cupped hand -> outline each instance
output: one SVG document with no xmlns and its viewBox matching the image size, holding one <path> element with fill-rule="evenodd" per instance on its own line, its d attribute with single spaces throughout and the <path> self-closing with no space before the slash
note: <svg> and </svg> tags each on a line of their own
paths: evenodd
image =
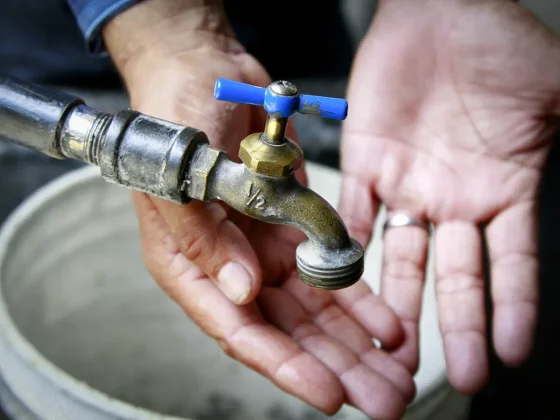
<svg viewBox="0 0 560 420">
<path fill-rule="evenodd" d="M 538 186 L 554 129 L 551 117 L 558 113 L 560 94 L 560 40 L 519 5 L 507 0 L 385 0 L 360 48 L 352 75 L 349 91 L 349 116 L 343 129 L 342 166 L 344 172 L 341 213 L 355 236 L 368 243 L 379 203 L 383 203 L 390 212 L 404 212 L 430 220 L 435 226 L 434 249 L 439 318 L 450 382 L 462 392 L 475 392 L 485 383 L 488 373 L 482 256 L 482 234 L 487 238 L 491 268 L 491 293 L 493 301 L 493 343 L 500 358 L 508 365 L 519 365 L 530 355 L 537 316 L 538 290 L 537 284 L 536 211 Z M 381 294 L 404 322 L 407 336 L 403 345 L 393 349 L 393 356 L 414 372 L 418 365 L 418 326 L 429 237 L 427 232 L 417 227 L 390 228 L 385 234 Z"/>
<path fill-rule="evenodd" d="M 399 418 L 415 393 L 411 374 L 385 352 L 375 347 L 372 339 L 376 338 L 389 347 L 397 345 L 404 336 L 400 321 L 393 311 L 362 282 L 348 289 L 331 293 L 310 288 L 300 281 L 295 270 L 295 248 L 305 238 L 302 233 L 290 227 L 262 223 L 241 214 L 221 203 L 192 202 L 184 207 L 139 193 L 132 193 L 140 225 L 143 254 L 149 272 L 170 297 L 210 336 L 231 356 L 267 377 L 279 387 L 327 413 L 334 413 L 345 403 L 349 403 L 373 417 L 381 419 Z M 118 60 L 130 94 L 132 108 L 146 114 L 203 130 L 208 136 L 212 145 L 228 152 L 231 159 L 236 160 L 240 142 L 247 134 L 264 130 L 265 114 L 261 108 L 220 102 L 213 98 L 213 88 L 218 77 L 266 87 L 272 80 L 253 57 L 246 53 L 228 31 L 199 31 L 184 38 L 192 42 L 193 36 L 204 37 L 195 48 L 180 48 L 160 54 L 150 47 L 141 59 Z M 303 169 L 296 174 L 301 182 L 306 183 Z"/>
</svg>

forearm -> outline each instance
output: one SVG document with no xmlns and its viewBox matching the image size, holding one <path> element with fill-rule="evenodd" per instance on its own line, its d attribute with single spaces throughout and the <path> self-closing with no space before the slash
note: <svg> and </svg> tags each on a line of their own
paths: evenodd
<svg viewBox="0 0 560 420">
<path fill-rule="evenodd" d="M 144 73 L 155 66 L 165 66 L 169 59 L 187 54 L 193 51 L 204 49 L 215 49 L 227 51 L 241 48 L 235 37 L 227 18 L 221 0 L 145 0 L 114 17 L 103 27 L 102 34 L 105 45 L 116 67 L 129 87 L 138 79 L 143 80 L 145 76 L 137 72 Z"/>
<path fill-rule="evenodd" d="M 234 35 L 226 16 L 221 0 L 145 0 L 114 17 L 103 28 L 102 35 L 107 49 L 120 72 L 126 74 L 130 62 L 147 55 L 156 57 L 177 54 L 205 47 L 215 47 L 221 49 L 230 48 L 229 44 Z"/>
</svg>

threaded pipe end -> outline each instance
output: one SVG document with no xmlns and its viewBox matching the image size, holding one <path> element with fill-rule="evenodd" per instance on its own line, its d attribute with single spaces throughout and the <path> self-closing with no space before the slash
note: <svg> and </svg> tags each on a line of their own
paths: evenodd
<svg viewBox="0 0 560 420">
<path fill-rule="evenodd" d="M 301 280 L 306 284 L 312 287 L 327 290 L 335 290 L 348 287 L 356 283 L 362 277 L 364 270 L 364 260 L 361 259 L 346 266 L 335 268 L 320 268 L 307 265 L 301 261 L 297 261 L 297 269 Z"/>
<path fill-rule="evenodd" d="M 107 113 L 102 113 L 95 120 L 88 134 L 85 157 L 88 162 L 95 165 L 99 165 L 99 152 L 103 143 L 105 136 L 114 116 Z"/>
<path fill-rule="evenodd" d="M 298 248 L 296 254 L 296 266 L 301 280 L 308 285 L 316 288 L 328 290 L 335 290 L 345 288 L 350 286 L 359 281 L 364 271 L 364 251 L 360 244 L 351 238 L 351 243 L 348 247 L 336 250 L 323 248 L 305 240 Z"/>
</svg>

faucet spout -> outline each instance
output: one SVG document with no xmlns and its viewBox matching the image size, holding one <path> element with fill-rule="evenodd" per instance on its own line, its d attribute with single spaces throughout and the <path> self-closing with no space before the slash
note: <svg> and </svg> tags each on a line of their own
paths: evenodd
<svg viewBox="0 0 560 420">
<path fill-rule="evenodd" d="M 226 154 L 204 145 L 195 157 L 188 176 L 189 196 L 199 199 L 223 201 L 238 211 L 251 217 L 268 223 L 289 225 L 297 228 L 307 235 L 307 239 L 298 246 L 296 253 L 296 265 L 302 281 L 314 287 L 331 290 L 346 287 L 358 281 L 363 273 L 364 261 L 364 252 L 359 243 L 351 238 L 342 220 L 332 206 L 320 196 L 297 181 L 293 173 L 280 177 L 268 176 L 252 171 L 244 165 L 232 162 Z M 206 180 L 204 188 L 200 188 L 201 174 Z M 205 191 L 197 197 L 195 190 Z"/>
<path fill-rule="evenodd" d="M 314 192 L 299 183 L 293 174 L 280 178 L 264 176 L 249 170 L 242 164 L 235 163 L 226 158 L 222 158 L 218 162 L 210 193 L 210 198 L 220 200 L 228 204 L 240 212 L 267 223 L 283 224 L 293 226 L 304 232 L 313 244 L 329 249 L 336 250 L 350 245 L 350 237 L 341 219 L 328 202 Z"/>
</svg>

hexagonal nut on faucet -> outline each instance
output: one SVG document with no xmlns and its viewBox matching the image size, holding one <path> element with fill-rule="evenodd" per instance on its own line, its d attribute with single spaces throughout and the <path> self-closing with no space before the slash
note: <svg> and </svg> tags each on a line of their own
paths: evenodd
<svg viewBox="0 0 560 420">
<path fill-rule="evenodd" d="M 280 144 L 271 144 L 262 139 L 262 133 L 254 133 L 245 138 L 240 145 L 239 156 L 242 161 L 250 170 L 263 175 L 278 177 L 287 175 L 301 166 L 303 156 L 303 152 L 297 143 L 290 139 L 286 138 L 284 142 Z"/>
</svg>

